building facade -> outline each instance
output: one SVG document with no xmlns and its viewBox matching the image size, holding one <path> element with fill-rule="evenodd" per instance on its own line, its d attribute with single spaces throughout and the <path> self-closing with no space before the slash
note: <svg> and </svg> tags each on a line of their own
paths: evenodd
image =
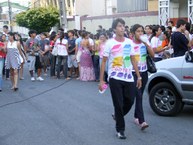
<svg viewBox="0 0 193 145">
<path fill-rule="evenodd" d="M 44 7 L 50 6 L 54 6 L 59 8 L 60 6 L 60 2 L 65 2 L 65 6 L 67 18 L 68 17 L 75 15 L 75 0 L 64 0 L 66 1 L 62 0 L 31 0 L 31 8 Z"/>
</svg>

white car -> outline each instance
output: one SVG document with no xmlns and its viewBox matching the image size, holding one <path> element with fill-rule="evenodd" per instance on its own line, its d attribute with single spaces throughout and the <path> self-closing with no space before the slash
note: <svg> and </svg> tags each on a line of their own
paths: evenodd
<svg viewBox="0 0 193 145">
<path fill-rule="evenodd" d="M 150 74 L 149 77 L 148 82 L 146 86 L 146 90 L 149 95 L 149 99 L 150 105 L 153 111 L 157 114 L 163 116 L 173 116 L 178 114 L 183 108 L 184 104 L 189 104 L 193 105 L 193 53 L 191 52 L 187 52 L 184 56 L 180 57 L 177 57 L 160 61 L 156 63 L 157 72 L 153 74 Z"/>
</svg>

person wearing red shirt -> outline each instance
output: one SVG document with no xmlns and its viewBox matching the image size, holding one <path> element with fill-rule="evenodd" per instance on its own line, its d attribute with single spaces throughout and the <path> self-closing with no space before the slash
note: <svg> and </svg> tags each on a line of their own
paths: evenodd
<svg viewBox="0 0 193 145">
<path fill-rule="evenodd" d="M 2 80 L 3 72 L 4 62 L 6 55 L 5 51 L 6 53 L 6 51 L 4 42 L 0 41 L 0 93 L 2 90 Z"/>
</svg>

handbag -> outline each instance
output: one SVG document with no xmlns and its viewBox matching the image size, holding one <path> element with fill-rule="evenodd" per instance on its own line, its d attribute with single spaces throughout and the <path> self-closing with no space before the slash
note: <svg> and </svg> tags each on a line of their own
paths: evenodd
<svg viewBox="0 0 193 145">
<path fill-rule="evenodd" d="M 51 53 L 53 54 L 51 55 L 57 56 L 58 54 L 58 50 L 57 46 L 54 46 L 54 47 Z"/>
<path fill-rule="evenodd" d="M 148 53 L 146 59 L 147 67 L 147 71 L 151 73 L 156 73 L 157 71 L 157 69 L 155 63 L 149 54 Z"/>
</svg>

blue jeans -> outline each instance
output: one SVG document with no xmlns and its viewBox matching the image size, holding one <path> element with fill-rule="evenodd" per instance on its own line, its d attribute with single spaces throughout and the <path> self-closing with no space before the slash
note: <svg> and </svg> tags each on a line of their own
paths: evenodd
<svg viewBox="0 0 193 145">
<path fill-rule="evenodd" d="M 4 63 L 4 58 L 0 58 L 0 91 L 2 88 L 2 81 L 3 79 L 2 80 L 3 75 L 3 71 Z"/>
<path fill-rule="evenodd" d="M 68 60 L 68 56 L 57 56 L 58 60 L 57 73 L 57 78 L 60 78 L 60 70 L 62 63 L 63 61 L 64 63 L 63 68 L 62 71 L 63 69 L 64 78 L 67 78 L 68 66 L 67 64 Z"/>
</svg>

